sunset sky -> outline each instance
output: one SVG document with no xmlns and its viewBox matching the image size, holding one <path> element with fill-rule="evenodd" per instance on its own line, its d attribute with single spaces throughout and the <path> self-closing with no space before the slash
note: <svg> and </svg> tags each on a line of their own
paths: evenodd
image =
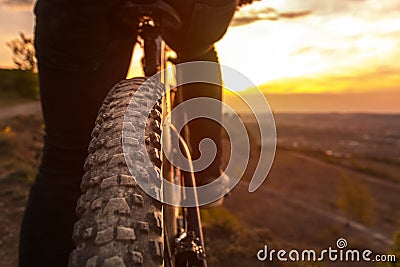
<svg viewBox="0 0 400 267">
<path fill-rule="evenodd" d="M 393 98 L 400 89 L 400 7 L 400 1 L 393 0 L 264 0 L 244 8 L 236 15 L 237 19 L 226 35 L 217 45 L 221 63 L 234 68 L 246 75 L 266 92 L 273 94 L 290 94 L 294 93 L 309 94 L 367 94 L 374 95 L 378 93 Z M 0 0 L 0 67 L 12 67 L 10 50 L 5 46 L 5 42 L 16 36 L 20 31 L 31 34 L 33 26 L 32 3 L 28 0 Z M 400 112 L 400 102 L 394 102 L 387 110 Z M 247 88 L 235 88 L 242 91 Z M 270 19 L 280 17 L 276 20 Z"/>
</svg>

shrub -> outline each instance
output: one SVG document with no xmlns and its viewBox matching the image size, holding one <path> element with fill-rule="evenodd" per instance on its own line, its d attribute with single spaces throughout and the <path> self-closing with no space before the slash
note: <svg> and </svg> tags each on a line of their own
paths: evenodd
<svg viewBox="0 0 400 267">
<path fill-rule="evenodd" d="M 351 219 L 355 220 L 370 226 L 373 224 L 373 208 L 374 200 L 367 186 L 363 184 L 361 180 L 355 177 L 343 176 L 340 184 L 339 185 L 340 193 L 339 197 L 337 201 L 338 207 L 348 215 L 350 220 Z"/>
</svg>

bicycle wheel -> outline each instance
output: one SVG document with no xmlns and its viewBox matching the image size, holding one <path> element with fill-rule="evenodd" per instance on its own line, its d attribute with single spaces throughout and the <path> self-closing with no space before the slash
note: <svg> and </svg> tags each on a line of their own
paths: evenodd
<svg viewBox="0 0 400 267">
<path fill-rule="evenodd" d="M 122 131 L 124 115 L 132 96 L 145 80 L 145 78 L 136 78 L 129 80 L 124 80 L 114 86 L 105 99 L 98 115 L 89 148 L 89 153 L 84 166 L 85 173 L 82 180 L 81 189 L 83 193 L 78 202 L 76 210 L 79 218 L 73 229 L 73 239 L 77 248 L 70 254 L 69 267 L 98 266 L 104 267 L 141 266 L 162 266 L 164 257 L 162 204 L 145 193 L 137 184 L 134 177 L 139 177 L 147 170 L 139 168 L 131 175 L 125 161 L 122 145 Z M 161 102 L 159 101 L 150 114 L 146 124 L 146 151 L 138 151 L 133 159 L 138 167 L 143 160 L 144 153 L 160 150 L 161 118 Z M 139 106 L 137 111 L 146 116 L 149 111 L 145 105 L 147 97 L 163 90 L 162 84 L 154 84 L 153 88 L 148 87 L 145 95 L 134 95 L 143 106 Z M 159 157 L 160 153 L 149 153 L 150 157 L 154 164 L 160 168 L 161 162 Z M 132 131 L 134 131 L 135 125 L 142 122 L 138 121 L 132 121 Z"/>
</svg>

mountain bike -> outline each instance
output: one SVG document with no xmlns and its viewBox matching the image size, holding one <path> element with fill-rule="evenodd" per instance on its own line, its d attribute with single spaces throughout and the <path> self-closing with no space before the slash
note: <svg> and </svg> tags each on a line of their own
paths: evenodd
<svg viewBox="0 0 400 267">
<path fill-rule="evenodd" d="M 82 194 L 78 201 L 76 210 L 79 218 L 74 227 L 73 236 L 76 248 L 70 255 L 69 266 L 110 266 L 114 267 L 129 266 L 207 266 L 203 235 L 198 205 L 184 208 L 163 204 L 147 194 L 138 186 L 138 182 L 154 183 L 154 190 L 158 191 L 163 177 L 169 181 L 192 187 L 196 186 L 193 171 L 188 175 L 183 175 L 163 155 L 161 140 L 162 128 L 168 130 L 170 135 L 177 134 L 186 156 L 190 161 L 190 154 L 186 141 L 190 136 L 187 127 L 182 136 L 172 127 L 161 127 L 172 123 L 167 118 L 167 114 L 183 100 L 178 90 L 169 90 L 172 84 L 164 74 L 163 80 L 149 85 L 145 85 L 146 77 L 121 81 L 112 88 L 99 111 L 93 131 L 81 185 Z M 145 76 L 150 77 L 166 67 L 172 60 L 168 55 L 168 49 L 161 37 L 160 30 L 163 25 L 178 27 L 181 23 L 176 11 L 165 2 L 157 1 L 149 4 L 130 2 L 123 7 L 121 15 L 125 21 L 138 25 L 138 34 L 144 53 L 142 64 Z M 149 155 L 157 175 L 152 175 L 144 166 L 145 152 Z M 126 153 L 130 153 L 136 167 L 133 173 L 126 164 Z M 148 106 L 149 98 L 154 95 L 161 96 L 165 92 L 165 96 L 152 107 Z M 132 120 L 124 121 L 128 106 L 134 105 L 135 109 L 131 115 Z M 123 130 L 131 153 L 123 150 Z M 142 140 L 137 130 L 141 126 L 145 127 L 145 133 Z M 143 140 L 147 146 L 144 152 L 137 144 Z M 144 90 L 139 90 L 146 93 L 138 93 L 138 89 L 144 86 Z"/>
</svg>

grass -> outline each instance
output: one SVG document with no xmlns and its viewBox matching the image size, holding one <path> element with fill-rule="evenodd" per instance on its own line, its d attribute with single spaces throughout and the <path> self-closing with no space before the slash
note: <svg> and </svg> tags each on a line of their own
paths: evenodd
<svg viewBox="0 0 400 267">
<path fill-rule="evenodd" d="M 361 161 L 375 161 L 396 166 L 399 166 L 397 161 L 386 159 L 378 158 L 380 159 L 372 158 L 353 157 L 349 159 L 335 156 L 330 156 L 325 154 L 325 152 L 310 149 L 300 148 L 296 148 L 296 149 L 284 147 L 279 147 L 280 149 L 291 150 L 306 154 L 312 157 L 314 157 L 329 163 L 341 166 L 342 167 L 375 177 L 387 180 L 392 182 L 399 183 L 398 177 L 394 177 L 386 171 L 381 169 L 376 168 L 367 163 Z"/>
<path fill-rule="evenodd" d="M 13 199 L 22 200 L 26 199 L 29 187 L 33 182 L 39 162 L 42 142 L 42 120 L 40 116 L 35 115 L 23 116 L 11 118 L 0 122 L 0 194 L 7 195 L 11 195 Z"/>
<path fill-rule="evenodd" d="M 361 172 L 369 175 L 372 176 L 383 178 L 387 178 L 386 179 L 390 178 L 390 175 L 386 172 L 382 170 L 379 170 L 371 166 L 369 165 L 371 164 L 361 164 L 354 158 L 352 158 L 350 165 L 351 168 L 359 172 Z"/>
<path fill-rule="evenodd" d="M 381 262 L 377 265 L 380 267 L 400 267 L 400 231 L 396 231 L 394 234 L 393 239 L 394 242 L 392 246 L 388 252 L 387 251 L 387 255 L 395 256 L 395 261 Z"/>
<path fill-rule="evenodd" d="M 378 157 L 373 157 L 369 159 L 372 160 L 383 163 L 395 166 L 400 166 L 400 159 L 394 159 Z"/>
<path fill-rule="evenodd" d="M 38 85 L 38 79 L 37 74 L 30 71 L 26 71 L 14 69 L 0 69 L 0 108 L 12 106 L 36 100 L 39 98 Z"/>
<path fill-rule="evenodd" d="M 0 185 L 2 185 L 12 183 L 17 183 L 23 185 L 29 186 L 33 183 L 35 175 L 35 169 L 31 166 L 27 165 L 23 163 L 19 163 L 15 168 L 14 170 L 10 172 L 10 173 L 0 180 Z"/>
<path fill-rule="evenodd" d="M 206 210 L 202 210 L 201 214 L 202 218 L 204 232 L 208 264 L 211 266 L 222 266 L 242 267 L 253 266 L 262 264 L 256 257 L 256 253 L 267 244 L 270 249 L 276 248 L 277 246 L 274 242 L 271 233 L 265 229 L 249 229 L 226 209 L 222 207 Z M 282 266 L 278 263 L 272 262 L 267 266 Z"/>
<path fill-rule="evenodd" d="M 38 98 L 38 77 L 37 73 L 29 71 L 14 69 L 0 69 L 0 92 L 7 94 L 16 96 L 20 96 L 21 98 L 36 99 Z"/>
<path fill-rule="evenodd" d="M 30 186 L 33 182 L 35 177 L 35 171 L 34 167 L 21 162 L 15 162 L 12 167 L 10 172 L 0 178 L 0 194 L 4 196 L 4 195 L 9 196 L 12 200 L 19 201 L 26 201 L 28 196 L 28 190 Z"/>
</svg>

